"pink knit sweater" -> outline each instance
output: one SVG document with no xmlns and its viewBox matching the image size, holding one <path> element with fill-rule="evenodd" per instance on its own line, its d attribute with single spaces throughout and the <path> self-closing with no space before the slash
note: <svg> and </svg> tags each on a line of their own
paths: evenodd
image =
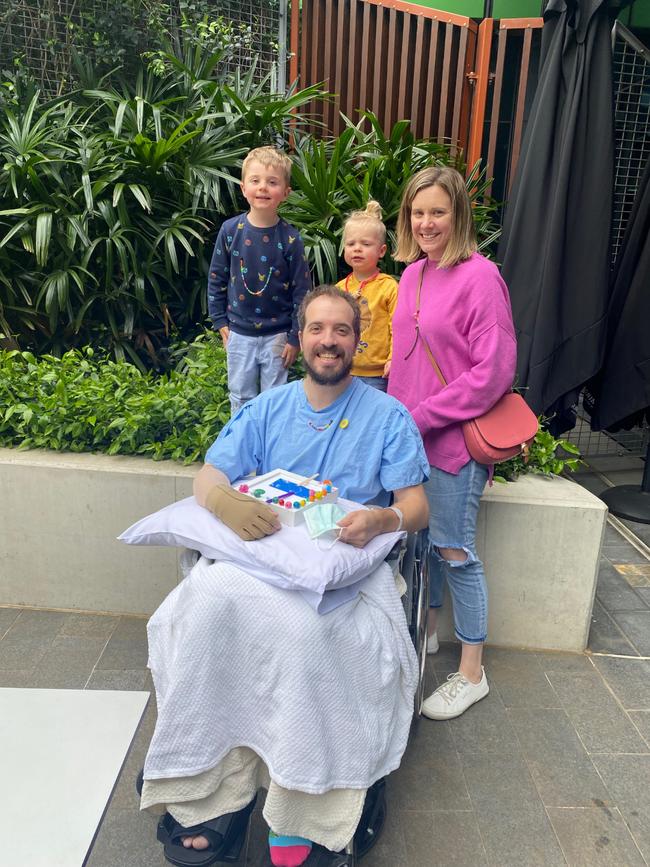
<svg viewBox="0 0 650 867">
<path fill-rule="evenodd" d="M 469 259 L 448 269 L 437 269 L 434 263 L 421 259 L 406 268 L 400 281 L 397 306 L 393 318 L 393 352 L 388 391 L 409 409 L 423 438 L 426 452 L 431 465 L 456 475 L 470 459 L 459 423 L 485 413 L 512 386 L 516 361 L 516 344 L 508 291 L 495 265 L 475 252 Z M 443 388 L 419 339 L 412 353 L 406 358 L 415 340 L 415 318 L 417 284 L 424 267 L 419 319 L 420 328 L 448 384 Z"/>
</svg>

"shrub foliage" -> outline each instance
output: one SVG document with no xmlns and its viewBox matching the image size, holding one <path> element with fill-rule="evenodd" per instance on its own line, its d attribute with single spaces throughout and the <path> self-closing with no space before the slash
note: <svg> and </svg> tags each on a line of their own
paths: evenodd
<svg viewBox="0 0 650 867">
<path fill-rule="evenodd" d="M 158 376 L 150 372 L 144 373 L 127 361 L 114 361 L 90 348 L 68 350 L 61 358 L 48 355 L 37 357 L 30 352 L 0 351 L 0 445 L 24 448 L 40 448 L 76 452 L 104 452 L 109 454 L 142 455 L 158 460 L 168 458 L 188 463 L 201 459 L 230 414 L 226 376 L 225 352 L 214 335 L 203 335 L 185 350 L 176 369 Z"/>
</svg>

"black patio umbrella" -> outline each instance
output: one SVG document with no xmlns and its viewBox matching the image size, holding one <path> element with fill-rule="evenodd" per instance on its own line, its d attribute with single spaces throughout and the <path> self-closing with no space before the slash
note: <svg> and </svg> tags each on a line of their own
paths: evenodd
<svg viewBox="0 0 650 867">
<path fill-rule="evenodd" d="M 509 287 L 518 341 L 517 384 L 526 388 L 525 399 L 536 412 L 557 413 L 556 433 L 573 425 L 561 425 L 562 413 L 576 402 L 580 387 L 600 369 L 604 350 L 610 264 L 610 230 L 613 194 L 613 116 L 611 30 L 612 20 L 622 3 L 611 0 L 550 0 L 545 8 L 540 76 L 527 124 L 517 173 L 505 214 L 503 233 L 498 252 L 504 278 Z"/>
<path fill-rule="evenodd" d="M 602 370 L 589 387 L 594 399 L 592 415 L 592 428 L 596 430 L 628 427 L 650 416 L 650 160 L 642 177 L 616 263 L 608 320 L 607 338 Z M 649 447 L 641 486 L 624 485 L 611 488 L 601 495 L 614 514 L 650 524 L 650 451 Z"/>
</svg>

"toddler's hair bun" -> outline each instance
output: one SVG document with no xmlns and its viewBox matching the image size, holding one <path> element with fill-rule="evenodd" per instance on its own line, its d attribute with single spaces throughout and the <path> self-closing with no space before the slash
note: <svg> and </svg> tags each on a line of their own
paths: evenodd
<svg viewBox="0 0 650 867">
<path fill-rule="evenodd" d="M 364 213 L 373 218 L 382 221 L 382 210 L 381 205 L 377 201 L 373 200 L 369 200 L 366 206 Z"/>
</svg>

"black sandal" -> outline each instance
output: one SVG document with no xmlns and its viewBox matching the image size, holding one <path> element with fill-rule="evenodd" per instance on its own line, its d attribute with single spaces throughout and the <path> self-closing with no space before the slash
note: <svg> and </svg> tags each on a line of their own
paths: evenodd
<svg viewBox="0 0 650 867">
<path fill-rule="evenodd" d="M 255 806 L 256 796 L 247 806 L 240 810 L 191 827 L 183 827 L 168 813 L 163 814 L 158 824 L 157 838 L 163 845 L 166 860 L 177 867 L 207 867 L 217 862 L 233 863 L 238 861 L 246 836 L 249 818 Z M 182 837 L 199 835 L 205 836 L 209 843 L 207 848 L 199 850 L 183 846 Z"/>
<path fill-rule="evenodd" d="M 326 849 L 318 844 L 314 844 L 308 857 L 301 867 L 350 867 L 353 862 L 349 859 L 352 857 L 340 852 L 334 852 Z M 267 851 L 266 859 L 262 863 L 263 867 L 273 867 L 269 852 Z"/>
<path fill-rule="evenodd" d="M 318 845 L 314 845 L 308 858 L 302 867 L 347 867 L 351 864 L 350 857 L 344 853 L 338 853 L 330 851 Z"/>
</svg>

